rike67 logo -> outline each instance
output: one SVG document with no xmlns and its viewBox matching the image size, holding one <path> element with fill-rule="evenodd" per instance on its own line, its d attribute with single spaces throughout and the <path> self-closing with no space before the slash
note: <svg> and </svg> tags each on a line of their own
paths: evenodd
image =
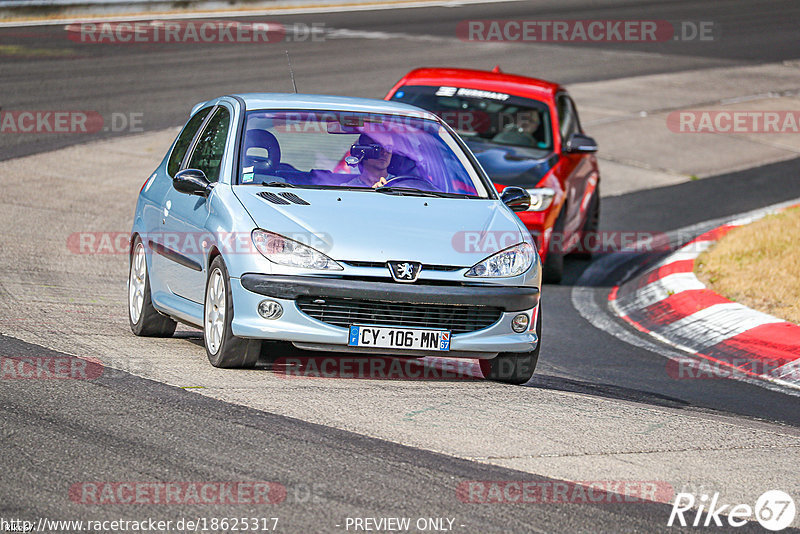
<svg viewBox="0 0 800 534">
<path fill-rule="evenodd" d="M 764 528 L 771 531 L 781 531 L 793 523 L 796 513 L 796 506 L 792 497 L 783 491 L 777 490 L 768 490 L 758 497 L 754 506 L 747 504 L 726 504 L 721 501 L 719 493 L 715 493 L 711 496 L 704 494 L 698 498 L 692 493 L 678 493 L 675 498 L 667 524 L 670 528 L 674 524 L 684 527 L 724 527 L 726 522 L 729 527 L 742 527 L 754 518 Z"/>
</svg>

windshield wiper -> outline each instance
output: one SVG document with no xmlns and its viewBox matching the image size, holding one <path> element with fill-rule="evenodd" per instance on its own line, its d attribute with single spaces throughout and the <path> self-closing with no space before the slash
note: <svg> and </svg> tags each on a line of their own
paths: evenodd
<svg viewBox="0 0 800 534">
<path fill-rule="evenodd" d="M 383 192 L 390 194 L 397 194 L 402 195 L 403 193 L 407 193 L 418 196 L 425 196 L 441 198 L 466 198 L 470 199 L 475 198 L 482 198 L 474 195 L 458 193 L 451 193 L 418 189 L 398 186 L 385 186 L 374 189 L 374 191 Z"/>
<path fill-rule="evenodd" d="M 287 182 L 271 181 L 267 182 L 262 180 L 261 184 L 262 186 L 279 187 L 285 187 L 292 188 L 296 187 L 295 185 Z"/>
<path fill-rule="evenodd" d="M 390 194 L 397 194 L 401 195 L 405 193 L 418 196 L 438 197 L 440 198 L 449 196 L 449 194 L 413 188 L 394 186 L 386 186 L 375 188 L 373 191 Z"/>
</svg>

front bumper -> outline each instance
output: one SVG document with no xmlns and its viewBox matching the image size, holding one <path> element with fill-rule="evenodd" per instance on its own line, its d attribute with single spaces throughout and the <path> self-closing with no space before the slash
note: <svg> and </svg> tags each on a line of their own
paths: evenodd
<svg viewBox="0 0 800 534">
<path fill-rule="evenodd" d="M 458 305 L 481 305 L 501 308 L 503 312 L 497 322 L 481 330 L 451 335 L 450 352 L 438 352 L 437 356 L 491 358 L 500 352 L 528 352 L 534 350 L 539 340 L 534 330 L 516 334 L 511 328 L 511 320 L 519 313 L 527 313 L 532 321 L 534 311 L 539 301 L 539 289 L 534 287 L 488 286 L 460 286 L 409 284 L 301 276 L 246 274 L 239 279 L 231 278 L 231 286 L 234 305 L 233 334 L 239 337 L 288 341 L 304 347 L 329 350 L 335 345 L 347 350 L 348 329 L 319 321 L 300 311 L 294 302 L 297 297 L 348 298 L 417 304 L 421 306 L 441 304 Z M 258 303 L 266 297 L 279 302 L 283 308 L 283 314 L 278 320 L 266 320 L 257 313 Z M 398 356 L 414 352 L 397 350 Z M 368 354 L 368 349 L 354 349 Z"/>
<path fill-rule="evenodd" d="M 282 299 L 295 299 L 299 297 L 342 298 L 354 298 L 416 304 L 459 304 L 463 305 L 478 304 L 501 308 L 507 311 L 521 311 L 535 307 L 538 302 L 539 289 L 532 287 L 488 286 L 460 286 L 409 284 L 328 278 L 293 276 L 278 276 L 258 274 L 244 274 L 241 279 L 242 286 L 249 291 L 265 296 Z"/>
</svg>

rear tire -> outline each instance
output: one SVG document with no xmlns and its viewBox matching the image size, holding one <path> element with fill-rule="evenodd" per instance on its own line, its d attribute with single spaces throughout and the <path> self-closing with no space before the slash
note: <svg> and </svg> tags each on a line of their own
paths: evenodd
<svg viewBox="0 0 800 534">
<path fill-rule="evenodd" d="M 258 362 L 261 346 L 261 340 L 244 339 L 235 337 L 232 332 L 232 322 L 234 310 L 228 273 L 223 260 L 221 256 L 217 256 L 211 263 L 207 280 L 204 302 L 204 339 L 207 356 L 212 366 L 220 368 L 251 368 Z"/>
<path fill-rule="evenodd" d="M 529 381 L 533 375 L 537 365 L 541 344 L 542 318 L 542 310 L 540 301 L 536 329 L 538 340 L 535 350 L 528 353 L 501 353 L 493 359 L 479 360 L 481 371 L 485 379 L 516 385 L 520 385 Z"/>
<path fill-rule="evenodd" d="M 177 325 L 175 321 L 170 318 L 159 313 L 152 305 L 151 294 L 145 248 L 140 237 L 136 236 L 130 257 L 128 287 L 128 300 L 129 324 L 132 331 L 136 336 L 151 337 L 169 337 L 173 335 Z"/>
</svg>

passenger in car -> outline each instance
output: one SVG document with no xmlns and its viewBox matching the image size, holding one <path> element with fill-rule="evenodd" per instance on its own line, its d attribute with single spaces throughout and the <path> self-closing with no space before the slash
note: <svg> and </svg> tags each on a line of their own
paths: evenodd
<svg viewBox="0 0 800 534">
<path fill-rule="evenodd" d="M 492 139 L 493 142 L 502 144 L 529 147 L 538 147 L 542 144 L 540 128 L 540 120 L 538 112 L 531 110 L 517 113 L 512 123 L 507 125 L 498 133 Z"/>
</svg>

